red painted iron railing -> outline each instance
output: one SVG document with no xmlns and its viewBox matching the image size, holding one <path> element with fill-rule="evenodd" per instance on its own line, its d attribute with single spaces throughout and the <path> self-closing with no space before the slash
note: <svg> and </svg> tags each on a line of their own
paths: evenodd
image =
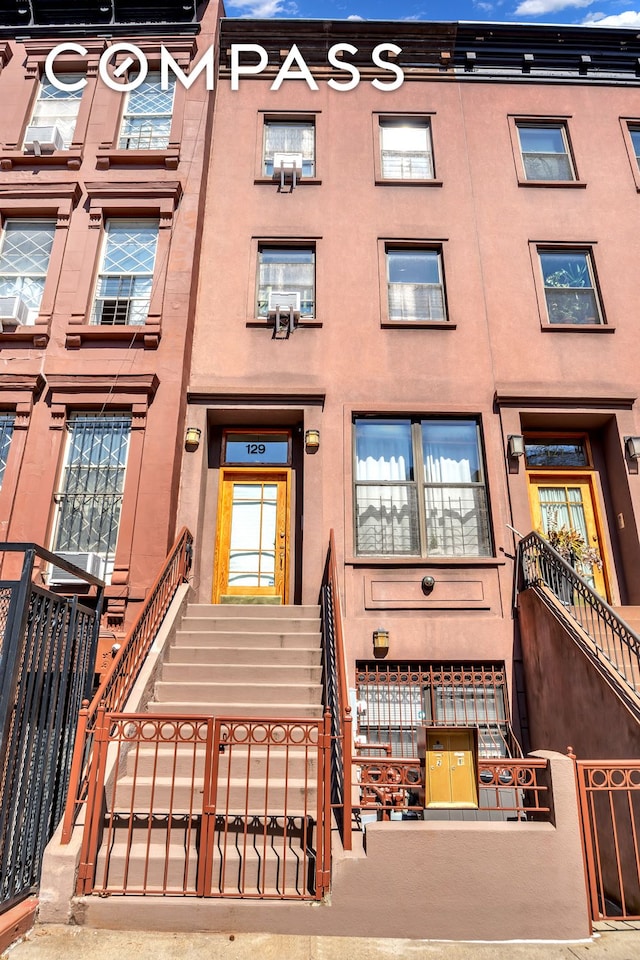
<svg viewBox="0 0 640 960">
<path fill-rule="evenodd" d="M 478 759 L 478 777 L 479 811 L 501 812 L 511 819 L 524 820 L 528 819 L 549 820 L 551 813 L 548 761 L 541 759 L 504 758 L 499 760 Z M 422 817 L 423 806 L 419 802 L 419 793 L 423 786 L 424 776 L 419 759 L 395 758 L 387 756 L 378 758 L 368 757 L 358 758 L 359 778 L 356 785 L 360 791 L 360 809 L 368 811 L 378 811 L 383 819 L 389 819 L 392 812 L 406 813 L 412 811 Z"/>
<path fill-rule="evenodd" d="M 352 850 L 352 802 L 351 791 L 352 769 L 352 711 L 349 703 L 347 673 L 334 533 L 331 529 L 324 576 L 320 594 L 322 628 L 324 704 L 331 716 L 331 762 L 330 775 L 326 779 L 327 801 L 334 813 L 345 850 Z"/>
<path fill-rule="evenodd" d="M 62 844 L 69 843 L 74 825 L 82 808 L 88 801 L 90 771 L 95 762 L 94 745 L 99 707 L 103 707 L 105 712 L 117 712 L 123 709 L 162 621 L 179 585 L 186 580 L 191 564 L 193 540 L 189 530 L 183 528 L 171 549 L 162 568 L 137 616 L 91 702 L 84 701 L 79 717 L 63 826 Z"/>
<path fill-rule="evenodd" d="M 593 920 L 640 920 L 640 760 L 576 761 L 576 771 L 585 853 L 588 892 Z"/>
<path fill-rule="evenodd" d="M 329 887 L 330 835 L 324 824 L 331 819 L 323 788 L 330 762 L 330 716 L 317 720 L 250 719 L 138 714 L 106 714 L 102 707 L 98 709 L 94 773 L 89 786 L 89 804 L 82 842 L 77 895 L 97 894 L 161 895 L 308 900 L 321 899 Z M 112 773 L 105 783 L 107 754 L 113 756 Z"/>
</svg>

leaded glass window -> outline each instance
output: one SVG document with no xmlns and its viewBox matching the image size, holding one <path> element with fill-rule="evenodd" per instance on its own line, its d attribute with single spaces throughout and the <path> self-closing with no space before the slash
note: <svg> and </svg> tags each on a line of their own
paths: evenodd
<svg viewBox="0 0 640 960">
<path fill-rule="evenodd" d="M 144 81 L 139 87 L 128 94 L 123 114 L 118 147 L 129 150 L 166 149 L 169 143 L 175 88 L 175 83 L 171 82 L 166 90 L 162 90 L 160 73 L 149 73 Z"/>
<path fill-rule="evenodd" d="M 107 325 L 141 325 L 145 323 L 150 303 L 158 234 L 158 220 L 143 221 L 111 220 L 107 222 L 102 264 L 98 279 L 91 323 Z"/>
<path fill-rule="evenodd" d="M 68 85 L 75 83 L 81 79 L 80 75 L 70 74 L 59 74 L 58 78 L 62 84 L 67 85 L 65 89 L 59 89 L 43 77 L 31 120 L 29 126 L 47 127 L 56 126 L 63 142 L 63 148 L 68 150 L 72 142 L 83 90 L 70 91 Z"/>
<path fill-rule="evenodd" d="M 55 232 L 55 221 L 9 219 L 5 221 L 0 252 L 0 297 L 19 297 L 28 309 L 28 322 L 33 323 L 38 315 L 43 293 Z"/>
<path fill-rule="evenodd" d="M 66 456 L 59 491 L 56 495 L 57 513 L 53 548 L 53 552 L 92 552 L 102 557 L 108 565 L 112 563 L 115 553 L 122 504 L 131 422 L 131 415 L 124 413 L 78 413 L 70 415 L 67 425 L 68 434 Z"/>
</svg>

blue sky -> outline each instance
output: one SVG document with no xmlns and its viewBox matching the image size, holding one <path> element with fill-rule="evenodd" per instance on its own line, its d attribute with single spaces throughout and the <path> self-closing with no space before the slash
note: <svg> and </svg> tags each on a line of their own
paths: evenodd
<svg viewBox="0 0 640 960">
<path fill-rule="evenodd" d="M 309 18 L 372 20 L 480 20 L 485 21 L 607 25 L 628 27 L 640 30 L 640 0 L 547 0 L 235 0 L 225 0 L 227 15 L 233 17 L 243 16 L 288 18 L 292 17 Z"/>
</svg>

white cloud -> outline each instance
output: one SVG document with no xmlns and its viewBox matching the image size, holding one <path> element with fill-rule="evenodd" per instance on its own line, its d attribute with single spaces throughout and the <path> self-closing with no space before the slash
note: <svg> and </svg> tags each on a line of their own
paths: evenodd
<svg viewBox="0 0 640 960">
<path fill-rule="evenodd" d="M 522 0 L 517 7 L 515 12 L 517 15 L 530 16 L 544 15 L 560 11 L 569 8 L 583 7 L 590 6 L 595 0 Z"/>
<path fill-rule="evenodd" d="M 235 2 L 229 2 L 229 8 L 241 11 L 239 14 L 241 17 L 264 18 L 272 18 L 284 15 L 294 16 L 298 9 L 295 3 L 285 0 L 235 0 Z"/>
<path fill-rule="evenodd" d="M 349 15 L 346 19 L 349 21 L 364 21 L 364 19 L 362 16 L 355 14 L 351 14 L 353 15 Z"/>
<path fill-rule="evenodd" d="M 627 27 L 640 29 L 640 11 L 627 11 L 617 15 L 606 16 L 603 14 L 595 14 L 585 20 L 585 24 L 591 26 L 622 27 Z"/>
</svg>

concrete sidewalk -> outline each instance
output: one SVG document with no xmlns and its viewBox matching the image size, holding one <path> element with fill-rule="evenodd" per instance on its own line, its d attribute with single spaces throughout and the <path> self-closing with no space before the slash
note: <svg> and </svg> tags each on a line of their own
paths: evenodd
<svg viewBox="0 0 640 960">
<path fill-rule="evenodd" d="M 36 926 L 26 939 L 12 947 L 3 957 L 12 960 L 160 960 L 388 960 L 395 957 L 411 960 L 550 960 L 637 960 L 640 956 L 640 930 L 606 931 L 587 943 L 444 943 L 391 939 L 378 939 L 284 936 L 247 934 L 162 934 L 150 932 L 96 930 L 83 927 L 61 926 Z"/>
</svg>

